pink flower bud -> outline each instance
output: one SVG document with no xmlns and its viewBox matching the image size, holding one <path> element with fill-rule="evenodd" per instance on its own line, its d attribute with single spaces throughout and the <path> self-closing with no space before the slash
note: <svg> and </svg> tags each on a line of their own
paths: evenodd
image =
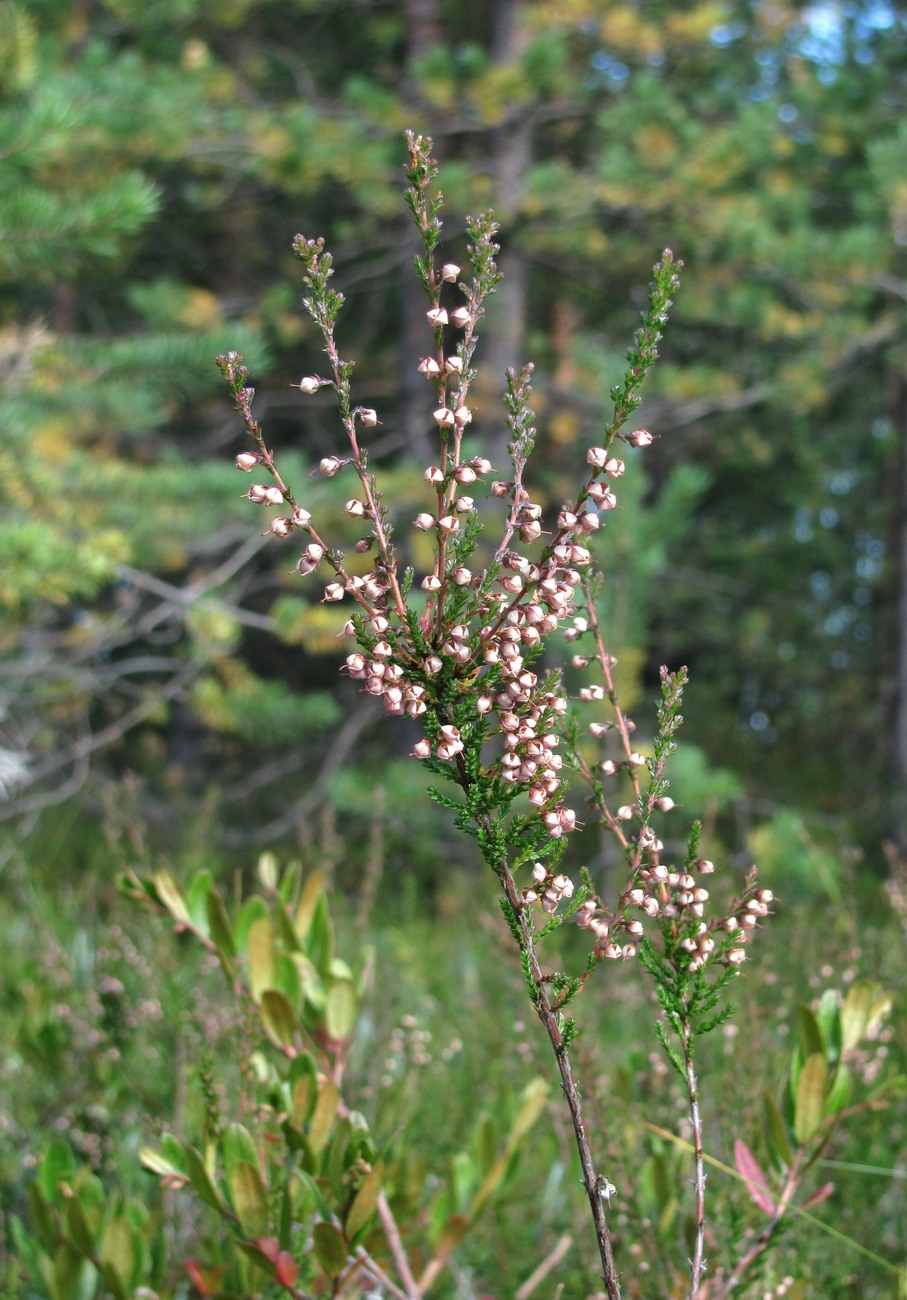
<svg viewBox="0 0 907 1300">
<path fill-rule="evenodd" d="M 463 370 L 463 362 L 461 357 L 455 355 L 446 359 L 445 364 L 445 369 L 448 374 L 461 374 Z"/>
<path fill-rule="evenodd" d="M 364 427 L 375 427 L 378 423 L 377 415 L 375 410 L 371 408 L 358 408 L 357 414 L 361 423 Z"/>
<path fill-rule="evenodd" d="M 429 322 L 434 328 L 439 328 L 448 324 L 448 314 L 446 310 L 442 308 L 431 308 L 426 314 Z"/>
<path fill-rule="evenodd" d="M 635 430 L 626 438 L 634 447 L 643 448 L 648 447 L 654 441 L 653 436 L 648 430 Z"/>
<path fill-rule="evenodd" d="M 454 263 L 447 263 L 443 265 L 440 274 L 442 280 L 449 283 L 455 283 L 460 275 L 461 271 L 460 266 Z"/>
<path fill-rule="evenodd" d="M 472 574 L 470 570 L 464 566 L 459 566 L 453 570 L 451 575 L 453 582 L 459 586 L 466 586 L 471 582 Z"/>
<path fill-rule="evenodd" d="M 301 507 L 297 507 L 293 515 L 293 522 L 298 526 L 305 526 L 311 521 L 311 513 Z"/>
<path fill-rule="evenodd" d="M 429 592 L 435 592 L 441 588 L 441 581 L 436 574 L 432 574 L 426 576 L 422 581 L 421 585 L 423 589 Z"/>
<path fill-rule="evenodd" d="M 330 456 L 321 459 L 319 463 L 319 472 L 328 477 L 335 475 L 342 467 L 343 461 L 334 456 Z"/>
<path fill-rule="evenodd" d="M 436 423 L 442 427 L 452 427 L 455 423 L 455 419 L 454 412 L 448 408 L 443 406 L 433 411 L 433 417 Z"/>
<path fill-rule="evenodd" d="M 353 517 L 362 517 L 365 513 L 365 505 L 361 500 L 353 498 L 347 501 L 344 507 L 346 513 Z"/>
<path fill-rule="evenodd" d="M 236 468 L 244 472 L 250 472 L 257 464 L 261 463 L 262 458 L 260 454 L 249 452 L 243 452 L 236 456 Z"/>
<path fill-rule="evenodd" d="M 342 583 L 338 582 L 332 582 L 325 587 L 324 600 L 328 602 L 336 602 L 342 600 L 344 596 L 344 587 Z"/>
<path fill-rule="evenodd" d="M 421 360 L 418 368 L 419 372 L 428 377 L 435 377 L 440 374 L 441 368 L 438 362 L 433 358 L 428 357 Z"/>
<path fill-rule="evenodd" d="M 438 526 L 441 532 L 449 535 L 458 531 L 460 526 L 459 520 L 455 516 L 449 515 L 441 517 L 438 521 Z"/>
<path fill-rule="evenodd" d="M 505 498 L 509 495 L 512 488 L 512 484 L 507 482 L 499 481 L 494 481 L 491 486 L 491 491 L 492 495 L 498 498 Z"/>
<path fill-rule="evenodd" d="M 461 307 L 454 310 L 450 315 L 450 323 L 459 328 L 464 328 L 469 324 L 471 317 L 469 309 L 465 307 Z"/>
<path fill-rule="evenodd" d="M 422 531 L 427 531 L 433 528 L 436 523 L 435 517 L 427 512 L 421 512 L 413 522 L 415 527 Z"/>
<path fill-rule="evenodd" d="M 436 466 L 430 466 L 424 473 L 423 477 L 425 481 L 435 486 L 439 486 L 443 484 L 444 480 L 444 475 L 441 469 Z"/>
<path fill-rule="evenodd" d="M 604 469 L 607 475 L 612 478 L 619 478 L 625 473 L 625 464 L 622 460 L 615 458 L 609 458 L 604 465 Z"/>
<path fill-rule="evenodd" d="M 428 738 L 423 738 L 416 742 L 413 748 L 412 755 L 421 759 L 428 759 L 431 755 L 431 746 Z"/>
<path fill-rule="evenodd" d="M 663 796 L 656 801 L 656 807 L 663 812 L 667 812 L 674 808 L 675 804 L 672 798 L 668 796 Z"/>
<path fill-rule="evenodd" d="M 319 391 L 322 385 L 323 381 L 317 377 L 313 376 L 309 376 L 300 380 L 298 387 L 303 394 L 308 395 L 312 395 Z"/>
<path fill-rule="evenodd" d="M 292 520 L 285 517 L 275 517 L 270 524 L 270 530 L 272 534 L 279 538 L 284 538 L 288 536 L 292 530 Z"/>
<path fill-rule="evenodd" d="M 466 513 L 474 508 L 474 499 L 470 496 L 466 495 L 462 495 L 457 497 L 454 503 L 455 510 L 459 513 Z"/>
</svg>

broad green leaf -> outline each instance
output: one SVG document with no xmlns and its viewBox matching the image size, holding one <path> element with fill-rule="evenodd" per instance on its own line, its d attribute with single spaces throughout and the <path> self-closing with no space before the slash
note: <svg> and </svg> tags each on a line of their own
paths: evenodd
<svg viewBox="0 0 907 1300">
<path fill-rule="evenodd" d="M 254 1001 L 260 1002 L 263 992 L 274 987 L 275 965 L 275 936 L 270 916 L 260 916 L 253 921 L 249 931 L 247 944 L 248 954 L 250 989 Z"/>
<path fill-rule="evenodd" d="M 245 1234 L 249 1237 L 262 1236 L 268 1231 L 268 1202 L 265 1187 L 258 1169 L 255 1165 L 246 1161 L 240 1161 L 233 1167 L 228 1183 L 232 1204 Z"/>
<path fill-rule="evenodd" d="M 348 1255 L 347 1245 L 343 1236 L 331 1222 L 320 1222 L 313 1228 L 313 1241 L 316 1257 L 329 1278 L 334 1278 L 342 1272 Z"/>
<path fill-rule="evenodd" d="M 298 1029 L 296 1018 L 288 998 L 281 992 L 271 989 L 265 989 L 261 996 L 260 1014 L 262 1023 L 269 1038 L 279 1048 L 291 1048 L 295 1042 Z"/>
<path fill-rule="evenodd" d="M 201 1200 L 219 1212 L 223 1214 L 224 1204 L 210 1175 L 201 1153 L 194 1147 L 188 1145 L 185 1152 L 186 1170 L 192 1187 Z"/>
<path fill-rule="evenodd" d="M 39 1179 L 47 1203 L 59 1205 L 61 1200 L 60 1185 L 64 1184 L 71 1188 L 76 1178 L 76 1164 L 74 1155 L 66 1140 L 56 1138 L 46 1149 L 42 1163 Z"/>
<path fill-rule="evenodd" d="M 840 1058 L 842 1044 L 842 1034 L 841 1011 L 837 990 L 829 989 L 822 994 L 816 1016 L 822 1036 L 827 1059 L 831 1065 Z"/>
<path fill-rule="evenodd" d="M 354 1198 L 346 1218 L 345 1231 L 348 1238 L 352 1241 L 360 1231 L 367 1224 L 375 1210 L 381 1189 L 383 1173 L 383 1162 L 379 1161 L 367 1173 Z"/>
<path fill-rule="evenodd" d="M 319 1016 L 323 1012 L 326 1000 L 325 985 L 312 961 L 304 953 L 292 952 L 290 956 L 299 974 L 303 994 L 306 1000 Z"/>
<path fill-rule="evenodd" d="M 298 1075 L 292 1079 L 291 1088 L 291 1118 L 293 1123 L 299 1127 L 305 1126 L 313 1109 L 318 1090 L 317 1078 L 307 1072 Z"/>
<path fill-rule="evenodd" d="M 229 1183 L 234 1170 L 239 1163 L 246 1162 L 257 1168 L 258 1162 L 258 1151 L 254 1140 L 248 1130 L 238 1123 L 231 1123 L 224 1132 L 222 1144 L 225 1172 Z"/>
<path fill-rule="evenodd" d="M 328 985 L 324 1011 L 325 1027 L 329 1038 L 336 1043 L 345 1041 L 350 1038 L 355 1027 L 357 1010 L 357 1000 L 353 979 L 331 979 Z"/>
<path fill-rule="evenodd" d="M 161 1135 L 161 1153 L 164 1158 L 181 1173 L 185 1173 L 185 1151 L 182 1143 L 173 1134 L 166 1132 Z"/>
<path fill-rule="evenodd" d="M 293 953 L 301 951 L 301 941 L 293 921 L 289 914 L 285 903 L 281 901 L 276 910 L 279 934 L 282 942 L 288 952 Z"/>
<path fill-rule="evenodd" d="M 294 1009 L 302 1004 L 303 991 L 301 978 L 298 967 L 291 954 L 283 952 L 278 954 L 276 962 L 274 987 L 285 995 Z"/>
<path fill-rule="evenodd" d="M 301 865 L 298 860 L 292 860 L 285 868 L 278 887 L 279 896 L 283 905 L 288 908 L 295 894 L 301 871 Z"/>
<path fill-rule="evenodd" d="M 36 1230 L 42 1245 L 48 1254 L 52 1254 L 58 1243 L 59 1235 L 56 1220 L 39 1181 L 34 1180 L 29 1184 L 26 1195 L 31 1226 Z"/>
<path fill-rule="evenodd" d="M 789 1169 L 793 1158 L 788 1138 L 787 1129 L 774 1096 L 766 1090 L 762 1095 L 763 1130 L 772 1165 L 777 1169 Z"/>
<path fill-rule="evenodd" d="M 825 1113 L 827 1117 L 837 1115 L 850 1101 L 853 1091 L 853 1079 L 849 1068 L 844 1061 L 839 1061 L 825 1104 Z"/>
<path fill-rule="evenodd" d="M 104 1228 L 99 1255 L 100 1260 L 108 1287 L 116 1293 L 119 1284 L 118 1300 L 127 1296 L 127 1290 L 131 1292 L 140 1252 L 137 1246 L 135 1230 L 124 1217 L 117 1217 L 110 1220 Z"/>
<path fill-rule="evenodd" d="M 207 895 L 207 917 L 210 937 L 214 942 L 223 961 L 229 966 L 236 955 L 236 947 L 228 913 L 223 898 L 217 889 L 212 888 Z"/>
<path fill-rule="evenodd" d="M 340 1096 L 338 1087 L 333 1082 L 326 1082 L 321 1086 L 308 1128 L 308 1140 L 315 1154 L 320 1155 L 326 1145 L 336 1117 Z"/>
<path fill-rule="evenodd" d="M 805 1144 L 818 1132 L 825 1116 L 825 1103 L 828 1085 L 828 1067 L 824 1052 L 814 1052 L 806 1058 L 801 1071 L 797 1089 L 794 1128 L 795 1137 L 798 1143 Z"/>
<path fill-rule="evenodd" d="M 197 873 L 191 881 L 186 896 L 186 902 L 193 925 L 205 936 L 209 938 L 208 901 L 208 896 L 213 886 L 213 877 L 210 870 L 205 869 Z"/>
<path fill-rule="evenodd" d="M 58 1249 L 53 1258 L 52 1272 L 54 1300 L 81 1300 L 91 1267 L 87 1261 L 69 1245 L 64 1242 Z"/>
<path fill-rule="evenodd" d="M 96 1243 L 94 1235 L 84 1208 L 76 1194 L 68 1200 L 64 1217 L 64 1228 L 67 1238 L 74 1248 L 86 1258 L 90 1258 L 94 1255 Z"/>
<path fill-rule="evenodd" d="M 237 952 L 245 954 L 248 948 L 248 941 L 249 933 L 254 922 L 262 918 L 270 918 L 270 910 L 266 901 L 258 895 L 252 895 L 243 905 L 239 912 L 234 929 L 234 940 Z"/>
<path fill-rule="evenodd" d="M 316 901 L 314 911 L 305 944 L 307 953 L 321 976 L 326 980 L 329 975 L 334 953 L 334 932 L 326 897 L 322 893 Z"/>
</svg>

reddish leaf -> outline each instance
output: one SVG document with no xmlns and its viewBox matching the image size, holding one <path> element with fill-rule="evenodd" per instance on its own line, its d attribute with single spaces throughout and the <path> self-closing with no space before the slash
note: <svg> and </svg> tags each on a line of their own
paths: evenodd
<svg viewBox="0 0 907 1300">
<path fill-rule="evenodd" d="M 283 1251 L 277 1257 L 275 1261 L 278 1282 L 286 1287 L 293 1287 L 298 1277 L 298 1265 L 294 1257 L 289 1252 Z"/>
<path fill-rule="evenodd" d="M 190 1258 L 183 1263 L 192 1284 L 200 1296 L 205 1297 L 213 1296 L 221 1289 L 226 1271 L 225 1266 L 207 1267 L 201 1265 L 195 1260 Z"/>
<path fill-rule="evenodd" d="M 742 1140 L 738 1139 L 734 1146 L 735 1165 L 738 1172 L 745 1181 L 751 1197 L 760 1209 L 769 1215 L 773 1215 L 776 1208 L 775 1200 L 768 1190 L 766 1177 L 749 1148 Z"/>
<path fill-rule="evenodd" d="M 275 1262 L 280 1254 L 280 1245 L 279 1240 L 275 1237 L 269 1237 L 263 1236 L 255 1239 L 254 1246 L 270 1261 Z"/>
<path fill-rule="evenodd" d="M 823 1185 L 811 1194 L 804 1203 L 804 1209 L 810 1209 L 828 1199 L 833 1193 L 835 1189 L 835 1185 L 829 1182 Z"/>
</svg>

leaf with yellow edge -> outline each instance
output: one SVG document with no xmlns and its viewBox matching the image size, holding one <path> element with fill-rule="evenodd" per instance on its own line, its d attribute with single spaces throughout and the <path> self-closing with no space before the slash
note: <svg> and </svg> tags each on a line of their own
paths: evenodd
<svg viewBox="0 0 907 1300">
<path fill-rule="evenodd" d="M 828 1066 L 824 1053 L 814 1052 L 807 1058 L 802 1067 L 797 1087 L 794 1126 L 795 1136 L 798 1143 L 803 1144 L 809 1141 L 819 1130 L 825 1116 L 825 1103 L 828 1087 Z"/>
<path fill-rule="evenodd" d="M 311 926 L 317 904 L 323 892 L 325 879 L 324 871 L 315 871 L 307 879 L 303 888 L 296 913 L 295 926 L 301 940 L 305 940 Z"/>
<path fill-rule="evenodd" d="M 291 1003 L 283 993 L 273 989 L 267 989 L 261 994 L 260 1013 L 263 1027 L 274 1045 L 281 1049 L 293 1047 L 298 1027 Z"/>
<path fill-rule="evenodd" d="M 336 1117 L 340 1096 L 338 1086 L 327 1081 L 320 1089 L 308 1128 L 309 1142 L 315 1154 L 319 1155 L 326 1145 Z"/>
<path fill-rule="evenodd" d="M 254 920 L 249 930 L 248 945 L 249 979 L 252 998 L 259 1003 L 265 990 L 273 988 L 275 980 L 275 946 L 273 925 L 269 916 L 260 916 Z"/>
<path fill-rule="evenodd" d="M 355 1196 L 346 1219 L 345 1230 L 347 1237 L 351 1239 L 364 1227 L 374 1212 L 380 1194 L 383 1174 L 383 1163 L 379 1160 L 366 1175 Z"/>
<path fill-rule="evenodd" d="M 843 1050 L 846 1052 L 856 1046 L 877 1024 L 891 1009 L 891 996 L 875 981 L 862 979 L 855 982 L 849 990 L 841 1012 Z"/>
</svg>

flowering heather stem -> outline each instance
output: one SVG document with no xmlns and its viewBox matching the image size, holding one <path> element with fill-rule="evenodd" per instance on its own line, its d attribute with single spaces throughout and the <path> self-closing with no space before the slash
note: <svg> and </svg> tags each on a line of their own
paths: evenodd
<svg viewBox="0 0 907 1300">
<path fill-rule="evenodd" d="M 561 1077 L 561 1085 L 570 1114 L 583 1175 L 582 1181 L 586 1192 L 595 1229 L 603 1272 L 602 1278 L 609 1300 L 620 1300 L 620 1286 L 604 1204 L 608 1196 L 609 1180 L 596 1172 L 584 1120 L 580 1092 L 573 1072 L 563 1025 L 563 1017 L 552 999 L 536 953 L 533 929 L 527 917 L 526 909 L 507 861 L 505 857 L 493 864 L 518 928 L 518 940 L 532 985 L 530 990 L 536 1010 L 549 1037 Z M 480 823 L 490 836 L 493 829 L 488 819 L 480 819 Z"/>
</svg>

